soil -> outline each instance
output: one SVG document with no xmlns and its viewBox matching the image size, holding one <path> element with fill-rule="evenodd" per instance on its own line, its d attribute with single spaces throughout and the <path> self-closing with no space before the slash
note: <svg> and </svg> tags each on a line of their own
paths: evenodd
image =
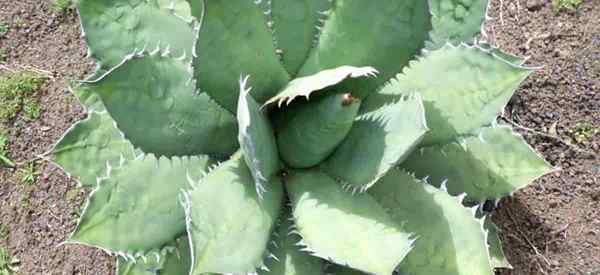
<svg viewBox="0 0 600 275">
<path fill-rule="evenodd" d="M 530 186 L 501 201 L 494 213 L 494 220 L 501 229 L 506 253 L 515 269 L 497 271 L 501 275 L 560 274 L 600 275 L 600 133 L 579 142 L 575 139 L 578 125 L 585 123 L 600 130 L 600 0 L 587 0 L 575 11 L 553 12 L 550 0 L 493 0 L 486 27 L 489 40 L 504 50 L 522 56 L 530 56 L 527 66 L 542 66 L 525 82 L 511 101 L 504 114 L 505 120 L 515 124 L 533 147 L 561 170 L 541 178 Z M 51 12 L 49 0 L 0 0 L 0 22 L 10 23 L 10 30 L 6 37 L 0 39 L 0 48 L 7 52 L 7 62 L 0 65 L 0 75 L 12 70 L 35 69 L 51 77 L 38 94 L 43 106 L 41 118 L 33 122 L 18 118 L 1 126 L 9 131 L 11 158 L 22 164 L 47 151 L 71 125 L 85 116 L 83 108 L 66 89 L 69 80 L 82 79 L 94 69 L 93 61 L 86 57 L 86 46 L 80 36 L 80 27 L 76 13 L 71 11 L 61 15 Z M 39 162 L 40 177 L 31 187 L 20 182 L 17 170 L 0 169 L 0 224 L 7 229 L 4 237 L 0 229 L 0 246 L 6 247 L 20 262 L 20 274 L 114 274 L 114 259 L 99 250 L 73 245 L 60 245 L 74 228 L 81 206 L 90 190 L 81 189 L 58 168 L 49 163 Z"/>
<path fill-rule="evenodd" d="M 600 135 L 596 134 L 585 141 L 578 143 L 574 133 L 579 126 L 586 123 L 600 130 L 600 0 L 587 0 L 575 11 L 565 11 L 556 15 L 549 0 L 494 1 L 489 14 L 493 18 L 487 23 L 488 37 L 503 50 L 522 56 L 531 56 L 526 65 L 543 66 L 523 84 L 505 111 L 505 118 L 528 129 L 518 129 L 533 147 L 555 166 L 562 169 L 538 180 L 534 184 L 510 197 L 502 200 L 494 216 L 495 221 L 503 231 L 501 235 L 508 258 L 514 267 L 513 271 L 503 271 L 499 274 L 600 274 Z"/>
<path fill-rule="evenodd" d="M 94 63 L 86 57 L 87 49 L 81 37 L 80 27 L 77 15 L 72 11 L 64 15 L 56 14 L 49 10 L 50 2 L 34 0 L 21 1 L 4 0 L 0 2 L 0 22 L 7 23 L 10 29 L 6 37 L 0 39 L 0 48 L 6 52 L 6 63 L 0 67 L 0 75 L 15 70 L 32 69 L 46 75 L 50 78 L 41 90 L 35 95 L 41 99 L 42 111 L 41 118 L 31 123 L 19 117 L 9 123 L 3 123 L 0 127 L 8 130 L 11 141 L 9 147 L 12 159 L 18 162 L 24 163 L 47 151 L 63 134 L 72 124 L 85 117 L 84 110 L 78 102 L 66 89 L 69 80 L 82 79 L 94 69 Z M 44 274 L 113 274 L 113 259 L 104 253 L 95 249 L 73 245 L 60 245 L 74 228 L 80 213 L 80 209 L 89 191 L 77 188 L 77 183 L 69 179 L 59 168 L 41 161 L 37 168 L 41 172 L 35 185 L 30 187 L 20 182 L 17 170 L 0 169 L 0 224 L 8 235 L 0 239 L 0 246 L 5 247 L 20 261 L 20 275 Z"/>
</svg>

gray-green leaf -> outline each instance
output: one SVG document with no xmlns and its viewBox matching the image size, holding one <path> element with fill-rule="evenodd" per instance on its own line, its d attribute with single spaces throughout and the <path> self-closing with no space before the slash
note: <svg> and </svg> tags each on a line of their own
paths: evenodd
<svg viewBox="0 0 600 275">
<path fill-rule="evenodd" d="M 355 190 L 364 191 L 373 185 L 393 167 L 398 163 L 403 161 L 416 147 L 428 130 L 425 119 L 423 103 L 419 95 L 412 97 L 408 97 L 357 117 L 350 132 L 343 142 L 336 150 L 322 165 L 322 170 L 348 186 L 345 187 Z M 391 86 L 396 85 L 391 82 Z"/>
<path fill-rule="evenodd" d="M 431 22 L 433 28 L 429 34 L 430 40 L 426 42 L 427 49 L 434 49 L 442 47 L 447 42 L 457 44 L 463 42 L 472 42 L 480 32 L 486 15 L 489 0 L 428 0 L 431 14 Z"/>
<path fill-rule="evenodd" d="M 297 97 L 304 96 L 307 100 L 312 93 L 333 86 L 349 78 L 371 77 L 375 77 L 378 71 L 371 67 L 364 67 L 342 66 L 333 69 L 325 70 L 319 72 L 313 75 L 297 78 L 292 81 L 278 94 L 267 101 L 264 105 L 275 103 L 280 107 L 285 102 L 287 106 Z M 349 93 L 353 91 L 345 91 Z"/>
<path fill-rule="evenodd" d="M 294 225 L 290 209 L 285 209 L 281 215 L 279 227 L 271 240 L 271 244 L 269 249 L 271 254 L 266 258 L 266 266 L 268 270 L 260 270 L 258 273 L 262 275 L 324 275 L 324 262 L 319 258 L 311 256 L 306 251 L 301 251 L 301 247 L 296 244 L 302 240 L 299 235 L 293 234 Z"/>
<path fill-rule="evenodd" d="M 186 234 L 159 251 L 153 251 L 147 254 L 142 258 L 137 258 L 135 262 L 126 259 L 122 257 L 118 257 L 117 262 L 117 275 L 178 275 L 189 274 L 191 263 L 189 241 Z"/>
<path fill-rule="evenodd" d="M 185 213 L 178 200 L 180 191 L 189 188 L 189 179 L 198 180 L 210 163 L 207 157 L 176 158 L 168 159 L 164 157 L 157 159 L 151 155 L 147 155 L 142 159 L 137 159 L 123 162 L 122 166 L 111 169 L 110 175 L 104 179 L 95 191 L 91 195 L 81 218 L 69 241 L 73 243 L 83 243 L 115 252 L 122 252 L 131 254 L 144 253 L 153 249 L 161 248 L 181 235 L 185 230 Z"/>
<path fill-rule="evenodd" d="M 253 272 L 264 265 L 263 260 L 268 243 L 283 202 L 283 188 L 280 180 L 274 176 L 269 184 L 269 190 L 260 200 L 251 174 L 242 157 L 236 154 L 233 158 L 225 162 L 211 172 L 191 191 L 186 194 L 186 213 L 188 221 L 187 229 L 192 243 L 193 266 L 192 270 L 193 274 L 197 274 L 209 272 L 243 274 Z"/>
<path fill-rule="evenodd" d="M 294 76 L 304 63 L 310 51 L 314 45 L 319 33 L 318 26 L 322 24 L 319 22 L 325 18 L 324 13 L 331 8 L 331 1 L 327 0 L 272 0 L 271 11 L 274 27 L 274 36 L 281 60 L 284 66 L 290 75 Z"/>
<path fill-rule="evenodd" d="M 267 189 L 267 185 L 271 177 L 278 171 L 280 166 L 277 146 L 271 125 L 266 113 L 261 110 L 259 106 L 249 93 L 251 89 L 246 87 L 248 77 L 240 81 L 240 98 L 238 102 L 237 119 L 238 117 L 239 131 L 238 138 L 244 157 L 245 161 L 251 172 L 256 186 L 258 194 L 261 198 L 263 194 Z"/>
<path fill-rule="evenodd" d="M 237 122 L 233 115 L 219 106 L 206 93 L 197 93 L 189 69 L 189 65 L 187 61 L 165 56 L 158 53 L 136 55 L 104 77 L 88 84 L 89 89 L 100 95 L 107 109 L 115 120 L 119 128 L 134 145 L 147 153 L 169 156 L 183 156 L 205 154 L 221 157 L 227 157 L 237 149 Z"/>
<path fill-rule="evenodd" d="M 407 230 L 415 233 L 417 238 L 413 249 L 399 267 L 400 274 L 407 275 L 429 275 L 433 274 L 456 275 L 489 275 L 493 274 L 487 251 L 485 232 L 483 230 L 483 220 L 479 221 L 474 218 L 475 213 L 468 209 L 463 207 L 459 197 L 452 197 L 445 192 L 423 182 L 418 181 L 408 174 L 398 169 L 392 169 L 381 181 L 368 191 L 381 206 L 388 210 L 394 221 L 404 224 Z M 435 165 L 430 165 L 431 169 L 435 169 Z"/>
<path fill-rule="evenodd" d="M 373 274 L 386 275 L 391 275 L 396 267 L 411 249 L 413 241 L 410 233 L 403 230 L 373 198 L 368 193 L 352 194 L 344 191 L 332 178 L 321 172 L 309 170 L 292 171 L 286 180 L 296 225 L 297 233 L 301 235 L 303 246 L 314 255 L 341 264 Z"/>
<path fill-rule="evenodd" d="M 298 75 L 303 76 L 311 75 L 323 70 L 335 68 L 343 65 L 362 66 L 372 66 L 380 72 L 380 77 L 366 80 L 349 81 L 340 88 L 342 92 L 351 91 L 355 96 L 362 98 L 374 91 L 400 71 L 414 56 L 424 44 L 427 34 L 430 29 L 430 17 L 426 0 L 378 1 L 336 0 L 323 27 L 315 48 L 313 48 L 306 62 L 302 67 Z"/>
<path fill-rule="evenodd" d="M 252 95 L 259 103 L 263 103 L 269 98 L 275 95 L 289 80 L 289 76 L 279 61 L 273 42 L 272 34 L 267 26 L 267 22 L 262 8 L 257 4 L 262 1 L 234 0 L 226 0 L 214 1 L 204 1 L 205 9 L 202 18 L 202 23 L 196 50 L 197 56 L 194 60 L 194 75 L 198 81 L 197 85 L 200 90 L 207 93 L 226 109 L 235 114 L 239 92 L 236 80 L 243 74 L 250 75 L 252 79 L 250 86 L 254 87 L 255 91 Z"/>
<path fill-rule="evenodd" d="M 118 166 L 121 160 L 128 160 L 134 158 L 134 149 L 130 142 L 124 138 L 120 131 L 115 126 L 114 121 L 106 111 L 100 112 L 91 111 L 86 119 L 75 124 L 56 145 L 53 149 L 54 161 L 58 164 L 70 175 L 79 181 L 82 186 L 93 187 L 97 185 L 97 177 L 104 175 L 107 169 L 107 165 Z"/>
<path fill-rule="evenodd" d="M 479 134 L 462 138 L 447 144 L 421 148 L 413 153 L 402 165 L 407 171 L 414 172 L 419 178 L 428 176 L 432 184 L 438 185 L 445 181 L 449 192 L 454 195 L 466 193 L 469 201 L 482 202 L 490 198 L 500 198 L 528 185 L 537 178 L 551 171 L 552 167 L 531 148 L 521 136 L 513 132 L 509 126 L 494 126 L 480 129 Z"/>
<path fill-rule="evenodd" d="M 488 125 L 499 115 L 521 82 L 531 73 L 529 69 L 514 65 L 498 57 L 492 52 L 486 51 L 479 48 L 462 45 L 455 47 L 449 44 L 440 49 L 429 52 L 417 61 L 411 62 L 410 67 L 391 81 L 396 83 L 396 89 L 382 89 L 379 93 L 370 95 L 363 104 L 363 112 L 378 108 L 391 100 L 416 92 L 421 94 L 425 105 L 427 124 L 431 130 L 424 138 L 423 145 L 442 144 L 453 140 L 458 136 L 466 135 L 483 126 Z"/>
<path fill-rule="evenodd" d="M 99 60 L 103 67 L 109 69 L 120 63 L 130 53 L 144 49 L 164 48 L 169 47 L 173 56 L 192 55 L 194 40 L 196 36 L 190 23 L 192 19 L 189 6 L 185 0 L 162 0 L 142 1 L 120 0 L 80 0 L 76 1 L 87 43 L 93 56 Z"/>
</svg>

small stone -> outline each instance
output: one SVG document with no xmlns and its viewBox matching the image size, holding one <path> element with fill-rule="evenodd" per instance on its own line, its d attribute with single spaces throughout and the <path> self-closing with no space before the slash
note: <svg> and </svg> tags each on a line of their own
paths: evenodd
<svg viewBox="0 0 600 275">
<path fill-rule="evenodd" d="M 544 5 L 544 1 L 540 0 L 527 0 L 526 5 L 528 10 L 531 11 L 536 11 L 540 9 Z"/>
</svg>

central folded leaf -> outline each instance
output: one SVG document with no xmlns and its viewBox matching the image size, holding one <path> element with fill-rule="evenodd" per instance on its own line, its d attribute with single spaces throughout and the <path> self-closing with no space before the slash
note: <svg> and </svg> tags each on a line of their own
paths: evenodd
<svg viewBox="0 0 600 275">
<path fill-rule="evenodd" d="M 336 147 L 344 140 L 351 128 L 357 113 L 360 106 L 360 100 L 353 97 L 350 93 L 338 94 L 328 95 L 316 100 L 305 103 L 295 108 L 291 108 L 284 113 L 282 126 L 278 130 L 277 142 L 281 157 L 290 166 L 296 168 L 304 168 L 316 165 L 322 161 L 335 150 Z"/>
</svg>

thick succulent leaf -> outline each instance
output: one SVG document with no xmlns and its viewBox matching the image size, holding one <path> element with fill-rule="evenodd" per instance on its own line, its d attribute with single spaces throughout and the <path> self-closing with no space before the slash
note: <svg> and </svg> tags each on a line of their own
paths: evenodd
<svg viewBox="0 0 600 275">
<path fill-rule="evenodd" d="M 364 103 L 363 111 L 375 109 L 401 96 L 417 92 L 422 95 L 426 111 L 427 124 L 431 130 L 424 138 L 423 145 L 430 145 L 449 142 L 459 136 L 468 134 L 485 125 L 489 125 L 501 112 L 521 82 L 531 73 L 529 69 L 517 66 L 498 58 L 492 53 L 479 48 L 462 45 L 455 47 L 449 44 L 442 48 L 429 52 L 419 60 L 411 62 L 410 67 L 406 69 L 392 81 L 391 89 L 383 89 L 367 98 Z"/>
<path fill-rule="evenodd" d="M 69 242 L 76 243 L 82 243 L 103 248 L 110 251 L 133 254 L 142 253 L 164 246 L 173 241 L 185 231 L 185 213 L 178 200 L 180 190 L 188 188 L 190 179 L 198 179 L 205 170 L 209 164 L 209 159 L 205 157 L 177 158 L 170 159 L 164 158 L 157 159 L 151 155 L 146 155 L 144 159 L 139 158 L 131 161 L 125 161 L 122 166 L 112 169 L 108 175 L 91 195 L 76 230 L 72 234 Z"/>
<path fill-rule="evenodd" d="M 490 198 L 498 198 L 509 194 L 529 184 L 535 179 L 551 171 L 552 167 L 533 150 L 520 135 L 513 132 L 510 127 L 502 126 L 481 128 L 478 135 L 466 137 L 447 144 L 421 148 L 413 153 L 402 165 L 407 170 L 414 173 L 419 177 L 428 177 L 434 185 L 446 181 L 448 192 L 454 195 L 466 193 L 469 201 L 482 202 Z"/>
<path fill-rule="evenodd" d="M 320 98 L 314 102 L 306 103 L 306 102 L 295 108 L 291 108 L 284 113 L 281 125 L 278 129 L 277 138 L 277 142 L 281 157 L 285 163 L 294 168 L 305 168 L 314 166 L 326 159 L 345 138 L 351 129 L 360 106 L 360 100 L 353 97 L 349 94 L 332 94 Z"/>
<path fill-rule="evenodd" d="M 261 197 L 266 190 L 269 180 L 280 168 L 277 146 L 271 125 L 267 116 L 249 93 L 251 89 L 246 87 L 247 77 L 240 82 L 240 98 L 238 102 L 238 110 L 237 115 L 239 127 L 239 133 L 238 138 L 244 157 L 245 161 L 251 172 L 256 186 L 258 195 Z"/>
<path fill-rule="evenodd" d="M 231 155 L 237 149 L 237 122 L 233 115 L 219 106 L 205 93 L 197 93 L 189 71 L 189 64 L 185 61 L 158 54 L 160 53 L 144 54 L 131 56 L 129 60 L 104 77 L 88 84 L 89 88 L 100 95 L 107 109 L 115 120 L 119 128 L 134 145 L 145 152 L 159 155 L 174 156 L 206 154 L 222 157 Z"/>
<path fill-rule="evenodd" d="M 453 43 L 472 42 L 482 29 L 482 25 L 485 19 L 489 0 L 428 0 L 431 14 L 431 23 L 433 28 L 429 34 L 430 38 L 426 43 L 427 49 L 434 49 L 439 48 L 448 42 Z"/>
<path fill-rule="evenodd" d="M 93 187 L 97 185 L 97 177 L 105 174 L 108 165 L 116 167 L 119 166 L 121 160 L 130 159 L 134 159 L 134 149 L 130 142 L 125 139 L 121 133 L 116 127 L 113 120 L 106 111 L 100 112 L 90 111 L 86 119 L 75 124 L 53 148 L 54 161 L 62 167 L 68 174 L 76 179 L 82 186 Z"/>
<path fill-rule="evenodd" d="M 293 219 L 290 210 L 285 209 L 281 217 L 277 232 L 272 237 L 269 249 L 271 254 L 267 257 L 266 264 L 267 270 L 260 270 L 257 274 L 262 275 L 324 275 L 324 263 L 321 259 L 314 257 L 304 251 L 296 244 L 302 240 L 298 235 L 293 233 L 294 227 Z"/>
<path fill-rule="evenodd" d="M 283 188 L 280 180 L 274 176 L 269 184 L 269 191 L 264 194 L 263 199 L 259 199 L 251 173 L 240 155 L 236 154 L 233 158 L 225 162 L 211 172 L 191 191 L 186 194 L 186 213 L 188 221 L 187 229 L 192 243 L 192 274 L 199 274 L 204 272 L 243 274 L 254 272 L 262 266 L 269 240 L 279 214 L 283 199 Z"/>
<path fill-rule="evenodd" d="M 348 188 L 363 191 L 370 187 L 390 169 L 403 160 L 414 150 L 428 130 L 425 119 L 423 103 L 419 95 L 412 97 L 407 97 L 395 103 L 384 106 L 380 109 L 363 114 L 357 117 L 350 132 L 343 142 L 336 150 L 322 165 L 323 171 L 342 182 Z"/>
<path fill-rule="evenodd" d="M 410 234 L 403 230 L 369 194 L 365 193 L 353 195 L 347 192 L 331 178 L 322 172 L 307 170 L 292 172 L 287 180 L 288 191 L 292 202 L 293 215 L 296 222 L 296 230 L 302 237 L 307 250 L 312 252 L 316 256 L 341 264 L 373 274 L 392 275 L 395 268 L 411 249 L 413 241 Z"/>
<path fill-rule="evenodd" d="M 324 12 L 331 8 L 331 1 L 327 0 L 274 0 L 265 2 L 271 2 L 271 13 L 274 27 L 274 35 L 282 63 L 290 75 L 295 75 L 307 58 L 310 51 L 314 45 L 318 34 L 318 26 L 322 24 L 322 21 L 325 17 Z"/>
<path fill-rule="evenodd" d="M 326 269 L 326 274 L 329 275 L 366 275 L 368 274 L 355 269 L 352 269 L 348 267 L 334 264 L 330 264 Z"/>
<path fill-rule="evenodd" d="M 200 90 L 209 94 L 220 104 L 232 112 L 236 111 L 239 92 L 236 80 L 243 74 L 251 75 L 252 79 L 250 84 L 256 90 L 252 95 L 258 102 L 262 103 L 277 93 L 289 80 L 289 76 L 278 59 L 272 37 L 272 33 L 267 26 L 266 18 L 261 7 L 254 3 L 262 1 L 235 0 L 205 1 L 205 8 L 202 17 L 202 24 L 196 46 L 197 58 L 194 59 L 194 75 L 198 81 L 197 85 Z"/>
<path fill-rule="evenodd" d="M 311 52 L 308 59 L 299 72 L 300 76 L 312 75 L 323 70 L 335 68 L 343 65 L 362 66 L 372 66 L 380 72 L 380 77 L 367 80 L 349 81 L 343 84 L 342 91 L 351 91 L 354 95 L 362 98 L 376 89 L 400 71 L 414 56 L 423 45 L 431 26 L 426 0 L 379 1 L 336 0 L 327 20 L 324 25 L 317 45 Z"/>
<path fill-rule="evenodd" d="M 117 275 L 154 275 L 158 274 L 163 275 L 180 275 L 189 274 L 191 263 L 190 250 L 188 238 L 185 234 L 184 236 L 177 239 L 177 241 L 170 244 L 166 247 L 159 251 L 154 251 L 145 255 L 143 258 L 138 258 L 135 262 L 122 257 L 118 257 L 117 262 Z"/>
<path fill-rule="evenodd" d="M 333 86 L 343 81 L 348 78 L 375 77 L 378 71 L 371 67 L 364 67 L 342 66 L 333 69 L 325 70 L 319 72 L 313 75 L 297 78 L 290 82 L 280 93 L 268 100 L 265 104 L 277 103 L 279 107 L 285 102 L 287 106 L 297 97 L 306 97 L 307 100 L 312 93 Z M 347 91 L 351 93 L 353 91 Z"/>
<path fill-rule="evenodd" d="M 485 219 L 484 227 L 488 233 L 488 237 L 487 237 L 489 252 L 491 260 L 492 266 L 495 268 L 506 268 L 511 269 L 513 268 L 506 257 L 503 250 L 501 241 L 499 235 L 500 229 L 492 222 L 491 217 L 487 216 Z"/>
<path fill-rule="evenodd" d="M 477 220 L 474 216 L 474 212 L 462 206 L 461 197 L 453 197 L 445 192 L 423 182 L 415 179 L 410 175 L 398 169 L 392 169 L 381 181 L 368 191 L 381 205 L 389 211 L 396 222 L 403 223 L 407 230 L 414 232 L 418 238 L 413 249 L 399 266 L 400 275 L 424 275 L 437 274 L 452 275 L 493 274 L 487 250 L 485 233 L 483 229 L 483 220 Z M 430 166 L 434 170 L 435 164 Z"/>
<path fill-rule="evenodd" d="M 98 95 L 91 90 L 87 87 L 78 82 L 72 81 L 69 87 L 69 91 L 75 96 L 76 96 L 80 103 L 85 107 L 88 112 L 97 111 L 95 112 L 100 112 L 107 111 Z M 90 77 L 95 78 L 97 77 L 95 74 Z"/>
<path fill-rule="evenodd" d="M 144 48 L 153 49 L 157 47 L 164 48 L 168 47 L 173 55 L 178 56 L 186 55 L 191 56 L 196 35 L 190 23 L 192 19 L 189 6 L 185 0 L 152 0 L 148 1 L 136 0 L 78 0 L 77 4 L 87 44 L 93 56 L 98 59 L 104 68 L 112 68 L 121 62 L 126 55 Z"/>
<path fill-rule="evenodd" d="M 493 45 L 485 43 L 479 43 L 478 46 L 479 48 L 488 52 L 494 55 L 498 58 L 502 59 L 510 63 L 520 66 L 524 65 L 528 58 L 526 56 L 525 58 L 521 57 L 508 53 L 504 52 L 497 47 Z"/>
</svg>

